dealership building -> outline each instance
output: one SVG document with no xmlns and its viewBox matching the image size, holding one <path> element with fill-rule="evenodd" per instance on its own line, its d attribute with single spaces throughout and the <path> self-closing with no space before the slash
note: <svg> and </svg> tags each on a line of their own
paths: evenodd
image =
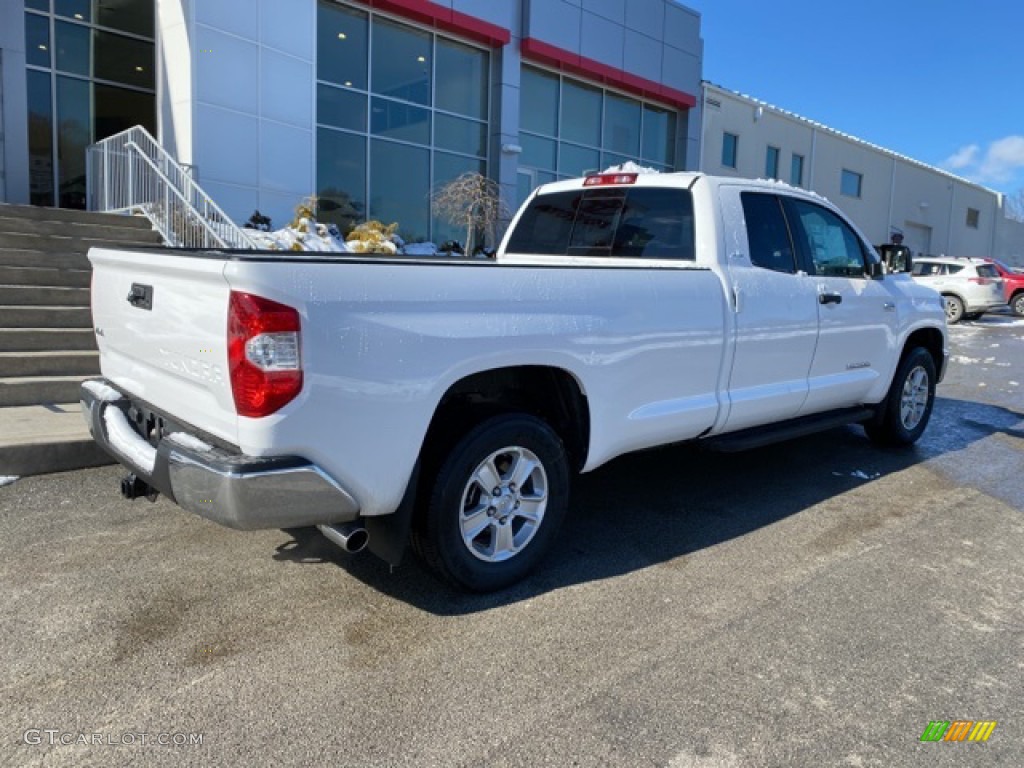
<svg viewBox="0 0 1024 768">
<path fill-rule="evenodd" d="M 279 226 L 289 220 L 298 201 L 312 194 L 319 198 L 319 217 L 346 227 L 368 218 L 399 223 L 403 238 L 440 242 L 459 234 L 431 213 L 431 192 L 469 170 L 494 179 L 513 208 L 539 183 L 581 175 L 628 159 L 664 171 L 700 169 L 711 174 L 776 178 L 818 192 L 843 208 L 875 243 L 900 232 L 916 253 L 998 256 L 1024 262 L 1024 225 L 1006 219 L 1001 194 L 755 99 L 703 82 L 700 13 L 671 0 L 5 0 L 0 9 L 0 201 L 83 208 L 87 203 L 85 147 L 131 126 L 143 125 L 232 220 L 243 222 L 258 208 Z"/>
<path fill-rule="evenodd" d="M 700 121 L 694 117 L 701 86 L 702 54 L 699 13 L 671 0 L 186 0 L 5 0 L 0 13 L 0 74 L 3 134 L 0 200 L 75 207 L 85 205 L 85 146 L 134 124 L 146 126 L 232 219 L 243 221 L 257 208 L 282 225 L 302 197 L 318 194 L 321 218 L 347 225 L 367 218 L 399 222 L 404 238 L 442 240 L 453 234 L 430 214 L 430 191 L 469 170 L 494 178 L 513 205 L 538 184 L 633 159 L 665 171 L 697 167 Z"/>
</svg>

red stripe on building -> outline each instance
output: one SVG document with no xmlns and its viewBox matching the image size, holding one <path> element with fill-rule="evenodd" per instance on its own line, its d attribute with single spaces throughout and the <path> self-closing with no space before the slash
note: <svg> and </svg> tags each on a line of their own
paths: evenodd
<svg viewBox="0 0 1024 768">
<path fill-rule="evenodd" d="M 428 0 L 362 0 L 365 5 L 444 31 L 453 33 L 494 48 L 504 46 L 510 42 L 511 34 L 509 30 L 464 13 L 450 9 Z"/>
<path fill-rule="evenodd" d="M 689 109 L 696 106 L 696 97 L 686 92 L 663 85 L 557 47 L 533 38 L 524 38 L 521 42 L 520 49 L 524 58 L 624 90 L 646 99 L 663 103 L 679 109 Z"/>
</svg>

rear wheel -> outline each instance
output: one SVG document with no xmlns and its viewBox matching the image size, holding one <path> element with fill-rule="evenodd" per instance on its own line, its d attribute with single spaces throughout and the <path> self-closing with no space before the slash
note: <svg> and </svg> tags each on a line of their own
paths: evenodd
<svg viewBox="0 0 1024 768">
<path fill-rule="evenodd" d="M 956 324 L 964 317 L 964 304 L 962 300 L 956 296 L 950 295 L 944 295 L 945 311 L 948 324 Z"/>
<path fill-rule="evenodd" d="M 936 371 L 933 358 L 927 350 L 917 347 L 908 352 L 901 361 L 886 398 L 878 407 L 875 417 L 864 424 L 867 434 L 874 442 L 884 445 L 909 445 L 917 441 L 927 426 L 933 406 L 936 382 Z"/>
<path fill-rule="evenodd" d="M 1024 291 L 1023 291 L 1012 297 L 1010 304 L 1012 311 L 1018 316 L 1024 316 Z"/>
<path fill-rule="evenodd" d="M 553 541 L 567 510 L 569 473 L 565 449 L 558 435 L 543 421 L 524 413 L 492 417 L 473 428 L 458 442 L 440 467 L 427 505 L 413 532 L 414 546 L 428 564 L 451 583 L 466 590 L 484 592 L 500 589 L 519 581 L 536 566 Z"/>
</svg>

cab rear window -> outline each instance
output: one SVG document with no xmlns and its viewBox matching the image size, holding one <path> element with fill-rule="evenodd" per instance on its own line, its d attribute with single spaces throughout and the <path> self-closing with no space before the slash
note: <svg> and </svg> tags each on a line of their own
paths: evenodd
<svg viewBox="0 0 1024 768">
<path fill-rule="evenodd" d="M 686 189 L 606 187 L 540 195 L 534 198 L 519 220 L 506 249 L 508 253 L 542 255 L 596 256 L 633 258 L 695 260 L 693 207 L 691 193 Z"/>
</svg>

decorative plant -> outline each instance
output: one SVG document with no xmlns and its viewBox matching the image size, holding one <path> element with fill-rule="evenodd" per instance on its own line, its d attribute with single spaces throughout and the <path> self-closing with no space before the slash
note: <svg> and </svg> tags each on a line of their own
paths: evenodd
<svg viewBox="0 0 1024 768">
<path fill-rule="evenodd" d="M 364 253 L 393 254 L 397 253 L 397 247 L 392 239 L 398 228 L 398 224 L 383 225 L 380 221 L 370 220 L 356 226 L 347 236 L 347 245 L 353 252 Z"/>
<path fill-rule="evenodd" d="M 509 216 L 509 211 L 500 195 L 500 188 L 496 182 L 478 173 L 467 172 L 442 186 L 433 193 L 432 200 L 435 215 L 466 231 L 464 253 L 471 255 L 487 242 L 495 242 L 499 221 Z"/>
</svg>

